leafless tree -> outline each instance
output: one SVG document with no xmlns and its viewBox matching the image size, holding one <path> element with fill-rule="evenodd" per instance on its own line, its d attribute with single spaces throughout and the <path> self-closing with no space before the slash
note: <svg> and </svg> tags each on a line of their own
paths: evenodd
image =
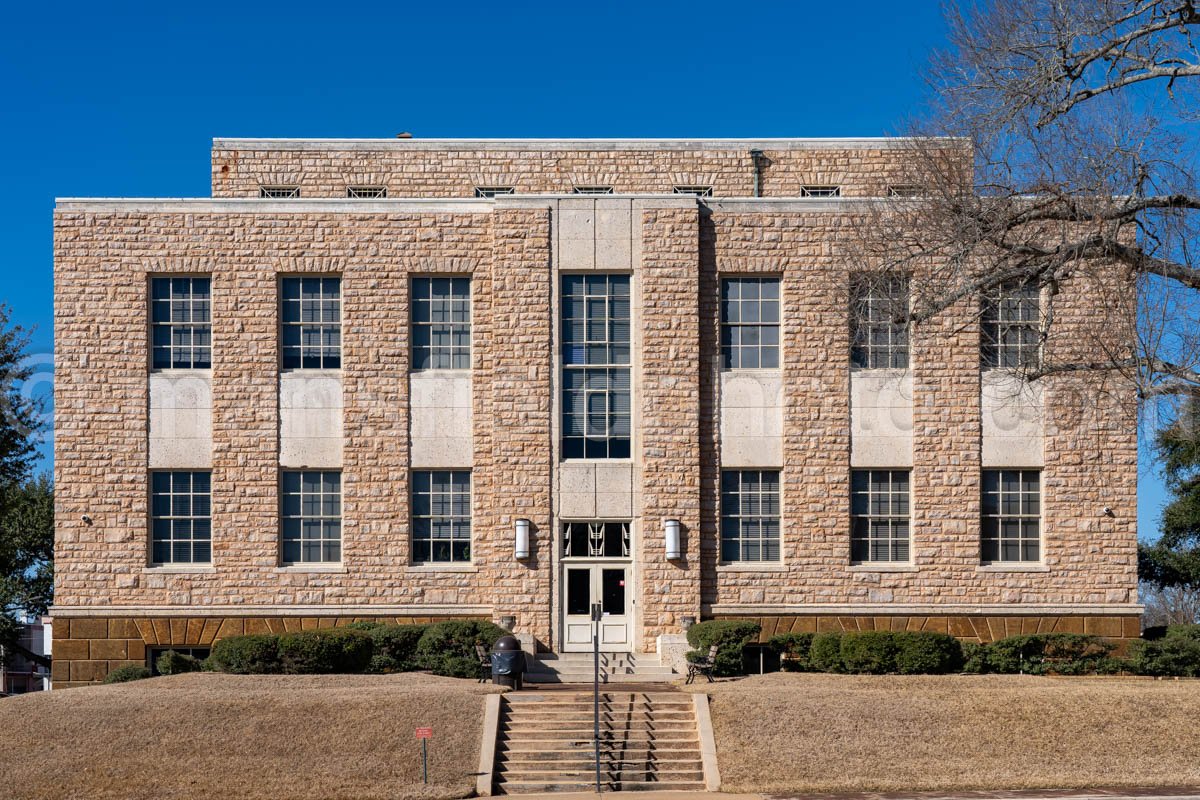
<svg viewBox="0 0 1200 800">
<path fill-rule="evenodd" d="M 1139 588 L 1140 600 L 1146 606 L 1142 624 L 1147 627 L 1178 624 L 1191 624 L 1200 623 L 1200 591 L 1193 587 L 1174 586 L 1161 587 L 1148 583 L 1144 583 Z"/>
<path fill-rule="evenodd" d="M 1015 286 L 1036 287 L 1042 298 L 1041 357 L 1023 368 L 1030 381 L 1052 374 L 1089 374 L 1133 388 L 1140 399 L 1200 394 L 1200 201 L 1193 161 L 1197 143 L 1196 76 L 1200 76 L 1200 55 L 1192 36 L 1200 31 L 1200 13 L 1190 0 L 964 0 L 965 6 L 947 9 L 951 45 L 934 59 L 929 78 L 936 97 L 924 121 L 913 126 L 904 182 L 911 189 L 871 206 L 854 236 L 856 255 L 883 274 L 894 271 L 916 276 L 910 306 L 896 317 L 918 326 L 951 307 Z M 1069 336 L 1055 338 L 1055 296 L 1064 291 L 1089 291 L 1103 312 L 1088 320 L 1069 319 Z"/>
</svg>

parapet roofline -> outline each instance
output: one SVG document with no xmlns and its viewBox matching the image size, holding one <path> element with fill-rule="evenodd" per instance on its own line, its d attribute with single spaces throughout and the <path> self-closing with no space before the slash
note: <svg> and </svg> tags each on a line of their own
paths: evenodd
<svg viewBox="0 0 1200 800">
<path fill-rule="evenodd" d="M 633 200 L 643 208 L 682 208 L 700 205 L 716 211 L 737 212 L 837 212 L 887 202 L 887 198 L 780 198 L 724 197 L 702 198 L 686 195 L 642 194 L 620 194 L 596 196 L 569 194 L 500 195 L 494 198 L 306 198 L 284 199 L 246 198 L 90 198 L 67 197 L 56 198 L 55 211 L 161 213 L 324 213 L 369 214 L 446 212 L 451 213 L 491 213 L 495 207 L 550 208 L 553 201 L 606 200 Z"/>
<path fill-rule="evenodd" d="M 311 151 L 370 150 L 544 150 L 551 151 L 574 150 L 597 151 L 640 150 L 683 151 L 723 150 L 871 150 L 902 149 L 917 141 L 934 142 L 946 147 L 967 147 L 970 141 L 961 137 L 858 137 L 836 138 L 765 138 L 749 139 L 727 138 L 695 139 L 637 138 L 580 138 L 576 139 L 534 138 L 501 139 L 495 138 L 464 139 L 460 138 L 319 138 L 313 139 L 291 138 L 252 138 L 213 138 L 212 150 L 245 150 L 250 151 L 307 150 Z"/>
</svg>

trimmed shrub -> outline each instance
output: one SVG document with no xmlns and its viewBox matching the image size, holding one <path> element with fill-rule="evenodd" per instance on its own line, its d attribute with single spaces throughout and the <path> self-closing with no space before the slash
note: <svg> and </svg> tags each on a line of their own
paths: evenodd
<svg viewBox="0 0 1200 800">
<path fill-rule="evenodd" d="M 279 636 L 271 634 L 252 634 L 221 639 L 215 642 L 208 660 L 215 671 L 237 674 L 280 674 L 283 670 L 279 655 Z"/>
<path fill-rule="evenodd" d="M 805 672 L 811 670 L 810 659 L 810 654 L 814 633 L 787 633 L 774 636 L 769 640 L 768 645 L 781 655 L 781 670 L 791 672 Z"/>
<path fill-rule="evenodd" d="M 374 673 L 388 673 L 412 671 L 420 668 L 417 653 L 417 646 L 427 626 L 423 625 L 396 625 L 376 623 L 371 628 L 363 630 L 372 638 L 373 652 L 367 671 Z"/>
<path fill-rule="evenodd" d="M 727 676 L 743 674 L 742 652 L 746 645 L 757 639 L 762 627 L 754 622 L 743 620 L 710 620 L 695 624 L 687 632 L 688 643 L 695 649 L 687 655 L 690 660 L 706 655 L 711 646 L 718 646 L 713 673 L 718 676 Z"/>
<path fill-rule="evenodd" d="M 103 684 L 110 684 L 127 682 L 152 678 L 151 670 L 142 665 L 126 665 L 115 669 L 109 672 L 103 680 Z"/>
<path fill-rule="evenodd" d="M 201 671 L 203 667 L 203 661 L 190 655 L 179 653 L 173 650 L 167 650 L 156 659 L 155 665 L 160 675 L 170 675 Z"/>
<path fill-rule="evenodd" d="M 972 674 L 982 674 L 988 672 L 988 648 L 984 644 L 972 642 L 961 643 L 963 661 L 962 672 Z"/>
<path fill-rule="evenodd" d="M 278 639 L 278 656 L 284 672 L 290 674 L 360 673 L 366 670 L 372 656 L 372 636 L 363 631 L 346 628 L 325 628 L 282 634 Z"/>
<path fill-rule="evenodd" d="M 1114 648 L 1113 644 L 1097 636 L 1074 634 L 1034 634 L 1007 637 L 988 644 L 986 659 L 989 672 L 1008 673 L 1080 675 L 1113 672 L 1117 665 L 1110 656 Z"/>
<path fill-rule="evenodd" d="M 841 641 L 843 634 L 835 632 L 817 633 L 812 640 L 810 649 L 809 664 L 814 671 L 836 673 L 845 671 L 841 655 Z"/>
<path fill-rule="evenodd" d="M 895 659 L 897 671 L 903 674 L 915 675 L 920 674 L 945 674 L 958 671 L 963 668 L 964 660 L 963 648 L 956 638 L 947 634 L 931 632 L 899 632 L 894 634 L 898 648 Z"/>
<path fill-rule="evenodd" d="M 885 631 L 865 631 L 843 634 L 840 644 L 840 652 L 842 667 L 846 672 L 858 674 L 883 674 L 897 672 L 897 657 L 899 650 L 896 634 Z"/>
<path fill-rule="evenodd" d="M 501 636 L 510 635 L 510 632 L 490 622 L 481 620 L 440 621 L 425 627 L 416 645 L 416 659 L 421 668 L 428 669 L 437 675 L 465 678 L 476 678 L 479 673 L 479 663 L 475 648 L 476 644 L 481 644 L 490 649 Z"/>
<path fill-rule="evenodd" d="M 1141 675 L 1168 677 L 1200 677 L 1200 625 L 1172 625 L 1167 627 L 1160 637 L 1152 640 L 1134 642 L 1131 647 L 1130 665 L 1133 671 Z"/>
</svg>

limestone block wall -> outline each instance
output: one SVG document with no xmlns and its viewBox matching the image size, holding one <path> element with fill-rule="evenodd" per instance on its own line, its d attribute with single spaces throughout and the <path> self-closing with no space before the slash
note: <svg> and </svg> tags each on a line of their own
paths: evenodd
<svg viewBox="0 0 1200 800">
<path fill-rule="evenodd" d="M 388 213 L 357 215 L 260 207 L 250 212 L 200 201 L 168 210 L 131 203 L 60 205 L 55 217 L 56 345 L 56 609 L 223 608 L 243 614 L 256 605 L 327 609 L 369 602 L 397 614 L 412 606 L 454 605 L 462 613 L 490 613 L 496 583 L 492 558 L 512 559 L 480 547 L 471 566 L 452 572 L 409 565 L 408 285 L 412 274 L 470 273 L 494 262 L 491 215 L 484 209 L 455 213 L 393 210 Z M 279 274 L 313 273 L 341 274 L 343 283 L 343 564 L 327 567 L 281 568 L 278 550 L 278 477 L 281 456 L 276 284 Z M 148 563 L 148 274 L 212 274 L 213 352 L 212 385 L 213 565 L 155 568 Z M 487 363 L 487 303 L 477 306 L 477 363 Z M 475 492 L 476 513 L 485 520 L 488 494 Z"/>
<path fill-rule="evenodd" d="M 212 193 L 214 197 L 258 197 L 260 185 L 300 186 L 301 197 L 345 198 L 348 186 L 383 186 L 391 197 L 472 197 L 475 187 L 512 186 L 518 194 L 570 194 L 576 186 L 611 186 L 616 193 L 670 194 L 675 186 L 711 186 L 716 197 L 748 197 L 753 195 L 754 167 L 750 150 L 762 149 L 761 194 L 765 197 L 796 197 L 804 186 L 840 185 L 844 197 L 886 196 L 888 186 L 905 182 L 903 139 L 817 140 L 605 141 L 601 140 L 505 142 L 438 140 L 348 140 L 308 141 L 215 139 L 212 151 Z"/>
<path fill-rule="evenodd" d="M 642 301 L 641 392 L 641 416 L 642 536 L 638 553 L 642 587 L 642 649 L 652 652 L 657 635 L 680 631 L 684 616 L 697 614 L 700 602 L 700 510 L 699 379 L 701 360 L 698 309 L 700 287 L 695 279 L 699 248 L 698 209 L 646 209 L 642 217 L 641 297 Z M 673 518 L 681 521 L 682 558 L 669 562 L 666 557 L 662 522 Z"/>
<path fill-rule="evenodd" d="M 1019 450 L 1044 451 L 1044 557 L 1042 563 L 986 567 L 979 564 L 980 473 L 984 448 L 983 397 L 976 305 L 967 300 L 913 331 L 911 351 L 911 504 L 912 565 L 850 565 L 848 477 L 854 461 L 851 453 L 850 380 L 845 259 L 836 246 L 849 219 L 843 214 L 771 211 L 744 202 L 713 200 L 701 250 L 701 287 L 714 298 L 720 276 L 775 273 L 782 276 L 783 433 L 782 448 L 783 558 L 780 564 L 721 564 L 718 560 L 719 501 L 716 480 L 725 455 L 723 409 L 704 413 L 704 492 L 702 528 L 704 615 L 720 616 L 774 612 L 817 614 L 824 607 L 845 615 L 884 613 L 889 606 L 914 605 L 928 613 L 976 615 L 992 605 L 1026 604 L 1021 613 L 1054 615 L 1084 613 L 1136 614 L 1136 445 L 1129 393 L 1113 381 L 1108 398 L 1069 387 L 1063 379 L 1045 381 L 1045 403 L 1049 417 L 1044 443 L 1018 429 Z M 1062 336 L 1082 341 L 1081 328 L 1100 318 L 1092 304 L 1106 301 L 1084 275 L 1056 296 L 1056 324 L 1063 322 Z M 719 316 L 716 301 L 701 304 L 706 364 L 715 358 Z"/>
</svg>

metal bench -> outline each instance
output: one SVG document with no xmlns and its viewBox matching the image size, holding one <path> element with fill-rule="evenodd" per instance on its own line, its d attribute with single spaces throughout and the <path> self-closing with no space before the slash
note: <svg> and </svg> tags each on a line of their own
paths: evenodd
<svg viewBox="0 0 1200 800">
<path fill-rule="evenodd" d="M 707 678 L 708 682 L 713 682 L 713 672 L 718 649 L 718 645 L 712 645 L 706 655 L 689 662 L 685 684 L 691 684 L 697 675 L 702 675 Z"/>
<path fill-rule="evenodd" d="M 479 663 L 479 683 L 487 683 L 491 678 L 492 659 L 490 653 L 484 645 L 476 643 L 475 647 Z"/>
</svg>

